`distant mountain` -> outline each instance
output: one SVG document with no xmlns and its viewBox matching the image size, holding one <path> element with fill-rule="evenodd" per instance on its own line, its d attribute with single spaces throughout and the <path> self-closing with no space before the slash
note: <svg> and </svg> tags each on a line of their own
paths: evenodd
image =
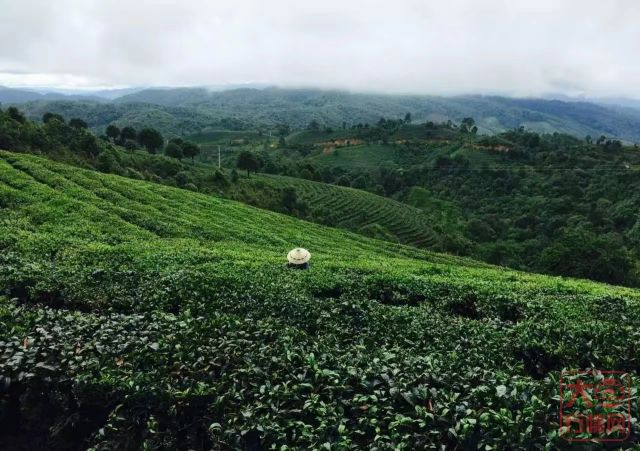
<svg viewBox="0 0 640 451">
<path fill-rule="evenodd" d="M 46 101 L 69 100 L 90 100 L 99 101 L 103 98 L 92 93 L 86 93 L 82 94 L 78 93 L 68 94 L 60 92 L 25 89 L 19 89 L 0 86 L 0 103 L 21 103 L 33 101 Z"/>
<path fill-rule="evenodd" d="M 67 96 L 52 94 L 44 95 L 35 91 L 8 88 L 0 86 L 0 103 L 19 103 L 38 100 L 58 100 L 66 97 Z"/>
<path fill-rule="evenodd" d="M 119 89 L 105 89 L 80 93 L 75 92 L 75 95 L 86 95 L 99 98 L 111 100 L 121 97 L 125 95 L 133 94 L 142 90 L 144 88 L 121 88 Z"/>
<path fill-rule="evenodd" d="M 179 89 L 149 89 L 118 98 L 117 103 L 141 102 L 166 106 L 178 106 L 202 112 L 232 116 L 263 124 L 287 123 L 300 129 L 314 119 L 327 126 L 341 126 L 343 121 L 349 125 L 362 122 L 375 122 L 381 117 L 403 117 L 409 111 L 414 121 L 429 121 L 440 122 L 450 120 L 457 122 L 468 116 L 475 118 L 482 133 L 494 133 L 521 126 L 542 133 L 564 132 L 581 137 L 586 135 L 615 137 L 630 141 L 640 141 L 640 111 L 588 102 L 533 99 L 518 99 L 494 96 L 466 96 L 448 97 L 403 95 L 359 94 L 340 91 L 271 88 L 261 89 L 239 89 L 220 92 L 211 91 L 204 88 L 183 88 Z"/>
<path fill-rule="evenodd" d="M 632 99 L 620 99 L 617 98 L 613 99 L 599 99 L 595 101 L 595 102 L 609 107 L 618 110 L 632 109 L 636 111 L 640 111 L 640 100 Z"/>
<path fill-rule="evenodd" d="M 640 109 L 640 99 L 636 98 L 612 97 L 574 97 L 558 94 L 553 94 L 542 97 L 545 99 L 552 100 L 557 100 L 569 102 L 584 102 L 616 107 Z"/>
<path fill-rule="evenodd" d="M 59 113 L 67 117 L 81 117 L 99 130 L 113 121 L 119 125 L 155 126 L 168 135 L 177 135 L 195 133 L 221 124 L 237 128 L 275 125 L 283 122 L 300 130 L 314 119 L 324 126 L 337 127 L 376 122 L 382 117 L 399 118 L 410 112 L 414 122 L 458 122 L 465 117 L 474 117 L 481 133 L 490 134 L 522 126 L 533 131 L 544 133 L 568 133 L 579 137 L 604 135 L 630 142 L 640 142 L 640 110 L 619 105 L 570 100 L 536 99 L 522 99 L 492 96 L 466 96 L 448 97 L 413 95 L 392 95 L 352 93 L 334 90 L 263 88 L 243 88 L 220 91 L 216 88 L 164 88 L 144 89 L 129 93 L 125 91 L 93 92 L 92 97 L 55 94 L 41 94 L 28 91 L 0 89 L 0 103 L 20 103 L 31 117 L 37 118 L 47 111 Z"/>
</svg>

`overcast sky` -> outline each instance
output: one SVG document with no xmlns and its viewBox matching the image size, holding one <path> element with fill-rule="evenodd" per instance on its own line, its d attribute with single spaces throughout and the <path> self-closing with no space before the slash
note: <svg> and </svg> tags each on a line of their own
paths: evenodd
<svg viewBox="0 0 640 451">
<path fill-rule="evenodd" d="M 438 94 L 489 93 L 524 95 L 559 93 L 570 95 L 640 97 L 640 0 L 395 0 L 391 1 L 327 0 L 311 1 L 297 0 L 174 0 L 0 0 L 0 85 L 15 86 L 99 87 L 216 85 L 245 83 L 346 88 L 357 91 L 409 92 Z"/>
</svg>

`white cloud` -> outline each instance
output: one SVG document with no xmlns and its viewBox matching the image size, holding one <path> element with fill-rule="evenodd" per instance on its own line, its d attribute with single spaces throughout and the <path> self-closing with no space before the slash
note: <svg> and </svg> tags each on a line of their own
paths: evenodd
<svg viewBox="0 0 640 451">
<path fill-rule="evenodd" d="M 328 0 L 322 2 L 246 0 L 234 1 L 181 0 L 59 0 L 55 2 L 30 0 L 0 0 L 0 84 L 16 86 L 199 85 L 251 82 L 296 86 L 340 87 L 349 89 L 451 94 L 474 92 L 532 95 L 551 92 L 597 96 L 611 95 L 640 97 L 640 4 L 635 0 L 516 0 L 449 0 L 445 2 L 402 0 L 392 2 Z"/>
</svg>

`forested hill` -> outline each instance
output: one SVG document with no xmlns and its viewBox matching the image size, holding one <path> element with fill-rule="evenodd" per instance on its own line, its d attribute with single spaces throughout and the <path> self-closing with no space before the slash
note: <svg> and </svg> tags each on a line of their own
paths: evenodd
<svg viewBox="0 0 640 451">
<path fill-rule="evenodd" d="M 156 130 L 110 126 L 107 135 L 96 138 L 78 117 L 67 122 L 60 116 L 48 113 L 43 124 L 29 121 L 14 107 L 0 113 L 0 148 L 45 154 L 52 158 L 103 171 L 235 199 L 253 205 L 391 241 L 467 256 L 504 266 L 633 286 L 640 286 L 640 220 L 637 213 L 640 203 L 640 153 L 636 147 L 605 138 L 582 140 L 566 135 L 540 135 L 520 129 L 489 137 L 477 135 L 471 117 L 461 125 L 410 124 L 404 119 L 378 121 L 374 126 L 327 130 L 313 123 L 304 131 L 273 138 L 257 131 L 243 132 L 220 131 L 167 142 Z M 217 147 L 226 141 L 221 170 L 217 165 Z M 249 176 L 248 172 L 269 173 Z M 214 150 L 216 165 L 211 165 Z"/>
<path fill-rule="evenodd" d="M 640 110 L 582 102 L 534 99 L 519 99 L 491 96 L 469 96 L 449 97 L 402 95 L 359 94 L 342 91 L 267 88 L 262 90 L 245 88 L 222 91 L 210 91 L 204 88 L 177 88 L 173 89 L 147 89 L 117 98 L 112 102 L 35 101 L 26 103 L 21 106 L 32 118 L 40 118 L 44 112 L 50 111 L 68 117 L 80 117 L 99 131 L 112 122 L 121 125 L 126 123 L 138 126 L 154 126 L 166 134 L 179 135 L 199 132 L 209 127 L 222 124 L 227 128 L 271 127 L 280 124 L 287 124 L 293 128 L 303 128 L 314 119 L 324 126 L 337 127 L 362 123 L 374 123 L 381 117 L 400 117 L 409 112 L 415 122 L 458 122 L 465 117 L 475 117 L 480 134 L 496 133 L 523 126 L 529 130 L 544 133 L 563 132 L 579 137 L 604 135 L 632 142 L 640 141 Z"/>
<path fill-rule="evenodd" d="M 325 125 L 338 126 L 345 120 L 348 125 L 360 122 L 375 122 L 381 117 L 397 117 L 409 112 L 416 121 L 446 122 L 448 119 L 458 123 L 463 117 L 476 117 L 480 133 L 493 133 L 523 126 L 533 131 L 549 133 L 554 132 L 563 132 L 582 137 L 588 134 L 603 134 L 633 141 L 640 140 L 640 112 L 632 109 L 613 109 L 591 103 L 535 99 L 520 99 L 492 96 L 468 96 L 448 97 L 405 95 L 358 94 L 341 91 L 266 89 L 242 89 L 219 92 L 195 89 L 146 90 L 119 98 L 116 102 L 141 102 L 171 106 L 191 106 L 206 111 L 214 110 L 223 111 L 257 122 L 284 122 L 296 127 L 303 127 L 314 119 Z"/>
</svg>

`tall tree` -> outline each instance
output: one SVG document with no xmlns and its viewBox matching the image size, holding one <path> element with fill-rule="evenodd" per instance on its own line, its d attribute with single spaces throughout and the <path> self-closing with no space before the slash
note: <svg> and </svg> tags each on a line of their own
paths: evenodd
<svg viewBox="0 0 640 451">
<path fill-rule="evenodd" d="M 26 122 L 26 118 L 24 115 L 18 108 L 11 106 L 6 111 L 10 118 L 20 123 L 24 123 Z"/>
<path fill-rule="evenodd" d="M 120 135 L 120 129 L 116 126 L 113 124 L 111 124 L 107 126 L 106 131 L 106 135 L 110 140 L 115 141 Z"/>
<path fill-rule="evenodd" d="M 124 142 L 128 140 L 135 140 L 137 135 L 136 136 L 136 131 L 133 127 L 129 126 L 125 126 L 127 127 L 122 128 L 120 132 L 120 139 Z"/>
<path fill-rule="evenodd" d="M 42 119 L 43 123 L 47 123 L 51 120 L 55 119 L 61 122 L 61 123 L 65 123 L 65 122 L 64 118 L 60 115 L 55 113 L 47 112 L 43 115 Z"/>
<path fill-rule="evenodd" d="M 237 167 L 242 170 L 246 170 L 248 178 L 250 176 L 250 172 L 256 172 L 260 167 L 260 162 L 256 156 L 252 152 L 248 151 L 242 151 L 239 155 L 237 161 Z"/>
<path fill-rule="evenodd" d="M 200 153 L 200 147 L 196 144 L 192 142 L 188 141 L 185 141 L 182 146 L 182 150 L 184 154 L 185 157 L 190 158 L 191 158 L 193 163 L 195 156 L 199 155 Z"/>
<path fill-rule="evenodd" d="M 83 120 L 78 118 L 73 118 L 69 121 L 69 125 L 73 128 L 77 129 L 78 130 L 83 129 L 87 129 L 88 128 L 88 124 Z"/>
<path fill-rule="evenodd" d="M 160 132 L 153 128 L 145 128 L 139 131 L 138 137 L 138 141 L 141 145 L 145 147 L 149 153 L 154 154 L 163 146 L 164 140 Z"/>
<path fill-rule="evenodd" d="M 165 154 L 170 157 L 176 159 L 181 160 L 184 155 L 183 153 L 183 149 L 177 144 L 173 142 L 171 142 L 166 146 L 165 150 Z"/>
<path fill-rule="evenodd" d="M 461 130 L 465 132 L 472 132 L 472 130 L 475 125 L 475 120 L 471 117 L 466 117 L 462 119 L 461 124 Z"/>
<path fill-rule="evenodd" d="M 84 131 L 82 138 L 80 140 L 80 148 L 86 153 L 92 157 L 96 157 L 100 152 L 100 148 L 98 144 L 97 140 L 93 134 Z"/>
</svg>

